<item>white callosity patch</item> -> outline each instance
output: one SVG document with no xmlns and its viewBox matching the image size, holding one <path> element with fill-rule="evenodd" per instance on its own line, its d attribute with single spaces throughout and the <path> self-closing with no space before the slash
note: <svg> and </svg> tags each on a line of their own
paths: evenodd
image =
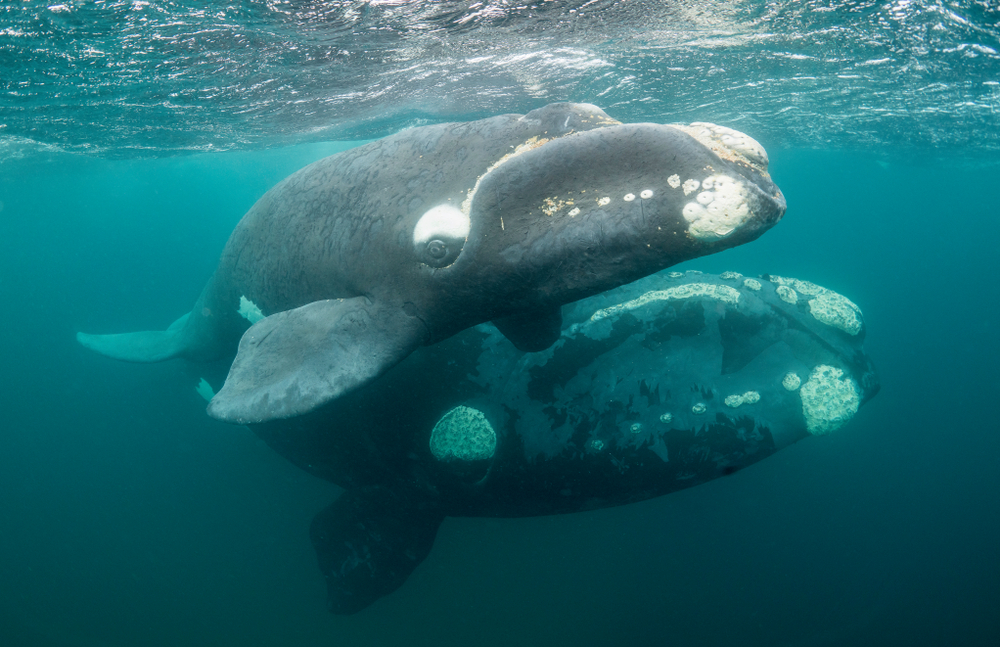
<svg viewBox="0 0 1000 647">
<path fill-rule="evenodd" d="M 756 391 L 749 391 L 741 395 L 736 394 L 725 397 L 724 403 L 731 408 L 736 408 L 744 404 L 754 404 L 760 401 L 760 394 Z"/>
<path fill-rule="evenodd" d="M 627 193 L 623 198 L 624 201 L 629 202 L 633 201 L 635 199 L 635 195 L 631 193 Z"/>
<path fill-rule="evenodd" d="M 633 423 L 630 427 L 630 432 L 633 434 L 640 434 L 643 430 L 643 425 L 640 423 Z"/>
<path fill-rule="evenodd" d="M 800 377 L 795 372 L 787 372 L 782 380 L 782 385 L 786 390 L 791 391 L 798 389 L 801 383 Z"/>
<path fill-rule="evenodd" d="M 792 279 L 791 282 L 791 286 L 799 293 L 808 296 L 815 296 L 827 291 L 825 289 L 813 283 L 807 281 Z"/>
<path fill-rule="evenodd" d="M 668 277 L 676 279 L 678 278 L 682 278 L 684 277 L 684 273 L 680 272 L 672 271 L 668 273 Z"/>
<path fill-rule="evenodd" d="M 838 328 L 852 335 L 857 335 L 860 331 L 862 326 L 861 311 L 855 304 L 845 297 L 835 292 L 827 290 L 808 301 L 810 313 L 813 317 L 825 324 Z"/>
<path fill-rule="evenodd" d="M 707 410 L 706 404 L 699 402 L 692 406 L 691 410 L 693 414 L 698 415 L 704 414 Z"/>
<path fill-rule="evenodd" d="M 662 414 L 659 418 L 660 421 L 665 424 L 669 424 L 673 421 L 673 417 L 671 413 L 667 412 Z"/>
<path fill-rule="evenodd" d="M 689 125 L 674 125 L 674 127 L 686 133 L 711 150 L 723 159 L 739 162 L 754 168 L 762 173 L 766 173 L 768 165 L 768 158 L 765 150 L 756 140 L 741 132 L 727 127 L 705 122 L 695 122 Z"/>
<path fill-rule="evenodd" d="M 790 287 L 785 285 L 781 285 L 776 288 L 776 292 L 780 299 L 790 304 L 796 304 L 798 300 L 798 296 L 795 290 Z"/>
<path fill-rule="evenodd" d="M 689 283 L 663 290 L 650 291 L 630 301 L 605 308 L 594 313 L 591 317 L 591 321 L 596 321 L 641 307 L 651 302 L 672 299 L 683 299 L 700 296 L 710 297 L 734 305 L 738 303 L 741 294 L 733 287 L 702 283 Z"/>
<path fill-rule="evenodd" d="M 569 211 L 568 214 L 570 217 L 574 217 L 580 213 L 580 209 L 577 207 L 575 207 Z"/>
<path fill-rule="evenodd" d="M 431 451 L 435 458 L 442 461 L 473 461 L 491 459 L 495 452 L 497 440 L 495 431 L 481 411 L 467 406 L 457 406 L 443 415 L 433 428 L 429 442 Z"/>
<path fill-rule="evenodd" d="M 682 186 L 684 194 L 687 195 L 696 190 L 700 187 L 700 181 L 693 179 L 689 179 L 684 182 Z"/>
<path fill-rule="evenodd" d="M 743 276 L 741 273 L 729 271 L 724 271 L 719 275 L 721 279 L 728 280 L 739 280 Z"/>
<path fill-rule="evenodd" d="M 760 291 L 762 286 L 758 280 L 751 278 L 746 278 L 743 282 L 744 287 L 751 290 L 756 291 Z"/>
<path fill-rule="evenodd" d="M 648 189 L 641 191 L 640 196 L 643 199 L 649 199 L 653 197 L 653 191 L 649 189 Z"/>
<path fill-rule="evenodd" d="M 205 401 L 211 401 L 215 394 L 215 393 L 210 384 L 203 378 L 201 378 L 199 383 L 195 390 Z"/>
<path fill-rule="evenodd" d="M 598 199 L 597 200 L 597 204 L 600 206 L 604 206 L 610 203 L 611 200 L 610 197 L 605 196 Z"/>
<path fill-rule="evenodd" d="M 848 422 L 856 413 L 860 404 L 860 393 L 855 381 L 838 368 L 827 365 L 818 365 L 813 370 L 808 380 L 801 387 L 799 391 L 807 429 L 812 435 L 823 435 L 838 429 Z"/>
<path fill-rule="evenodd" d="M 673 174 L 667 178 L 668 185 L 672 188 L 678 188 L 681 184 L 679 175 Z"/>
<path fill-rule="evenodd" d="M 260 308 L 254 303 L 244 296 L 240 296 L 240 306 L 238 310 L 238 313 L 252 324 L 256 323 L 265 317 Z"/>
<path fill-rule="evenodd" d="M 732 233 L 750 219 L 751 214 L 744 185 L 727 175 L 713 175 L 703 181 L 702 185 L 703 191 L 697 195 L 695 201 L 689 202 L 683 207 L 682 214 L 690 224 L 688 232 L 692 237 L 704 240 L 716 240 L 724 238 Z"/>
<path fill-rule="evenodd" d="M 418 221 L 413 231 L 413 241 L 415 245 L 424 244 L 436 238 L 467 239 L 471 226 L 470 217 L 457 208 L 450 205 L 438 205 L 425 212 Z"/>
<path fill-rule="evenodd" d="M 857 335 L 861 330 L 863 323 L 861 310 L 856 304 L 838 293 L 807 281 L 791 278 L 772 275 L 769 280 L 779 286 L 776 290 L 783 300 L 782 292 L 794 291 L 804 295 L 813 297 L 807 303 L 811 315 L 820 322 L 837 328 L 852 335 Z"/>
</svg>

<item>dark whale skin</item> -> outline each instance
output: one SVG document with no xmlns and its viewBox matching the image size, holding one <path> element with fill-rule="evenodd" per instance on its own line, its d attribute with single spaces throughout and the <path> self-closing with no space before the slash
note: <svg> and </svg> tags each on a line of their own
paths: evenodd
<svg viewBox="0 0 1000 647">
<path fill-rule="evenodd" d="M 809 283 L 775 276 L 751 279 L 732 273 L 714 275 L 691 272 L 660 274 L 567 307 L 567 326 L 554 346 L 540 353 L 520 353 L 489 324 L 471 328 L 436 345 L 421 348 L 374 383 L 305 416 L 250 427 L 273 448 L 301 468 L 346 488 L 344 496 L 316 517 L 311 533 L 328 586 L 331 611 L 355 612 L 396 588 L 430 551 L 437 528 L 446 516 L 524 516 L 567 513 L 645 500 L 731 474 L 805 437 L 826 434 L 845 424 L 880 389 L 877 374 L 863 347 L 865 332 L 859 309 L 841 296 Z M 494 453 L 465 460 L 434 454 L 434 428 L 454 407 L 469 407 L 483 414 L 496 436 Z M 855 313 L 854 327 L 809 302 L 818 295 Z M 791 389 L 791 373 L 801 382 Z"/>
</svg>

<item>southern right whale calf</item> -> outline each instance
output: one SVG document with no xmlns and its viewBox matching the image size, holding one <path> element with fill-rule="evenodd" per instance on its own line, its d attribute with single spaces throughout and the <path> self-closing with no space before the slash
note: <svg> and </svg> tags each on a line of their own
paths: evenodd
<svg viewBox="0 0 1000 647">
<path fill-rule="evenodd" d="M 686 125 L 622 124 L 592 105 L 565 103 L 546 106 L 524 114 L 414 128 L 316 162 L 291 175 L 264 195 L 237 224 L 210 279 L 191 311 L 164 330 L 107 335 L 77 334 L 81 345 L 113 358 L 148 363 L 178 357 L 196 360 L 232 360 L 227 380 L 208 406 L 209 415 L 233 423 L 261 422 L 305 414 L 372 381 L 420 346 L 438 342 L 468 327 L 490 321 L 521 350 L 542 351 L 559 338 L 562 305 L 635 280 L 675 264 L 754 240 L 785 214 L 785 199 L 769 177 L 767 153 L 751 136 L 706 122 Z"/>
<path fill-rule="evenodd" d="M 718 275 L 673 272 L 660 274 L 565 307 L 567 326 L 556 343 L 540 353 L 519 353 L 491 324 L 478 325 L 434 346 L 421 348 L 376 381 L 305 416 L 250 426 L 257 435 L 300 468 L 345 488 L 343 495 L 314 518 L 311 533 L 333 613 L 354 613 L 399 587 L 429 552 L 445 516 L 524 516 L 566 513 L 640 501 L 728 475 L 806 437 L 831 433 L 847 424 L 879 389 L 877 373 L 863 346 L 865 328 L 860 309 L 846 297 L 807 281 L 774 275 L 752 278 L 729 272 Z"/>
</svg>

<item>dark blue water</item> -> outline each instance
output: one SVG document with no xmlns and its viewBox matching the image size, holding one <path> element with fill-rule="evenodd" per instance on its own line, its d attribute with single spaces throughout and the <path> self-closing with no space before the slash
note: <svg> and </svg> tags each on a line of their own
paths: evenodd
<svg viewBox="0 0 1000 647">
<path fill-rule="evenodd" d="M 419 645 L 995 646 L 1000 643 L 1000 223 L 1000 9 L 995 2 L 600 2 L 535 3 L 249 2 L 212 9 L 188 2 L 0 3 L 0 647 Z M 742 129 L 763 142 L 790 209 L 782 222 L 757 242 L 679 268 L 795 276 L 840 292 L 862 307 L 883 391 L 835 434 L 807 439 L 729 477 L 641 504 L 559 517 L 445 520 L 430 556 L 400 590 L 353 617 L 331 616 L 307 531 L 310 521 L 340 490 L 292 467 L 245 429 L 210 420 L 197 393 L 198 368 L 179 362 L 138 366 L 105 360 L 75 344 L 75 332 L 161 329 L 192 306 L 238 218 L 273 184 L 302 165 L 348 146 L 324 140 L 382 135 L 408 125 L 516 111 L 564 99 L 597 103 L 622 121 L 708 120 Z"/>
</svg>

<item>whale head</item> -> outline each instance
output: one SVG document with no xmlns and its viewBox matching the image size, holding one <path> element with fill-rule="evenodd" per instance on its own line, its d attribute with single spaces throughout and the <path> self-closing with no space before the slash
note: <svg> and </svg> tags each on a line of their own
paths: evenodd
<svg viewBox="0 0 1000 647">
<path fill-rule="evenodd" d="M 584 104 L 556 104 L 543 109 L 556 131 L 531 139 L 491 167 L 479 179 L 460 210 L 469 216 L 468 238 L 453 267 L 456 272 L 468 272 L 468 285 L 502 304 L 500 316 L 572 301 L 627 283 L 680 262 L 752 241 L 780 220 L 786 209 L 785 199 L 769 176 L 767 152 L 753 138 L 732 129 L 702 122 L 688 125 L 620 124 L 595 107 Z M 588 111 L 595 111 L 585 131 L 578 128 Z M 517 285 L 516 294 L 509 294 L 504 285 Z"/>
</svg>

